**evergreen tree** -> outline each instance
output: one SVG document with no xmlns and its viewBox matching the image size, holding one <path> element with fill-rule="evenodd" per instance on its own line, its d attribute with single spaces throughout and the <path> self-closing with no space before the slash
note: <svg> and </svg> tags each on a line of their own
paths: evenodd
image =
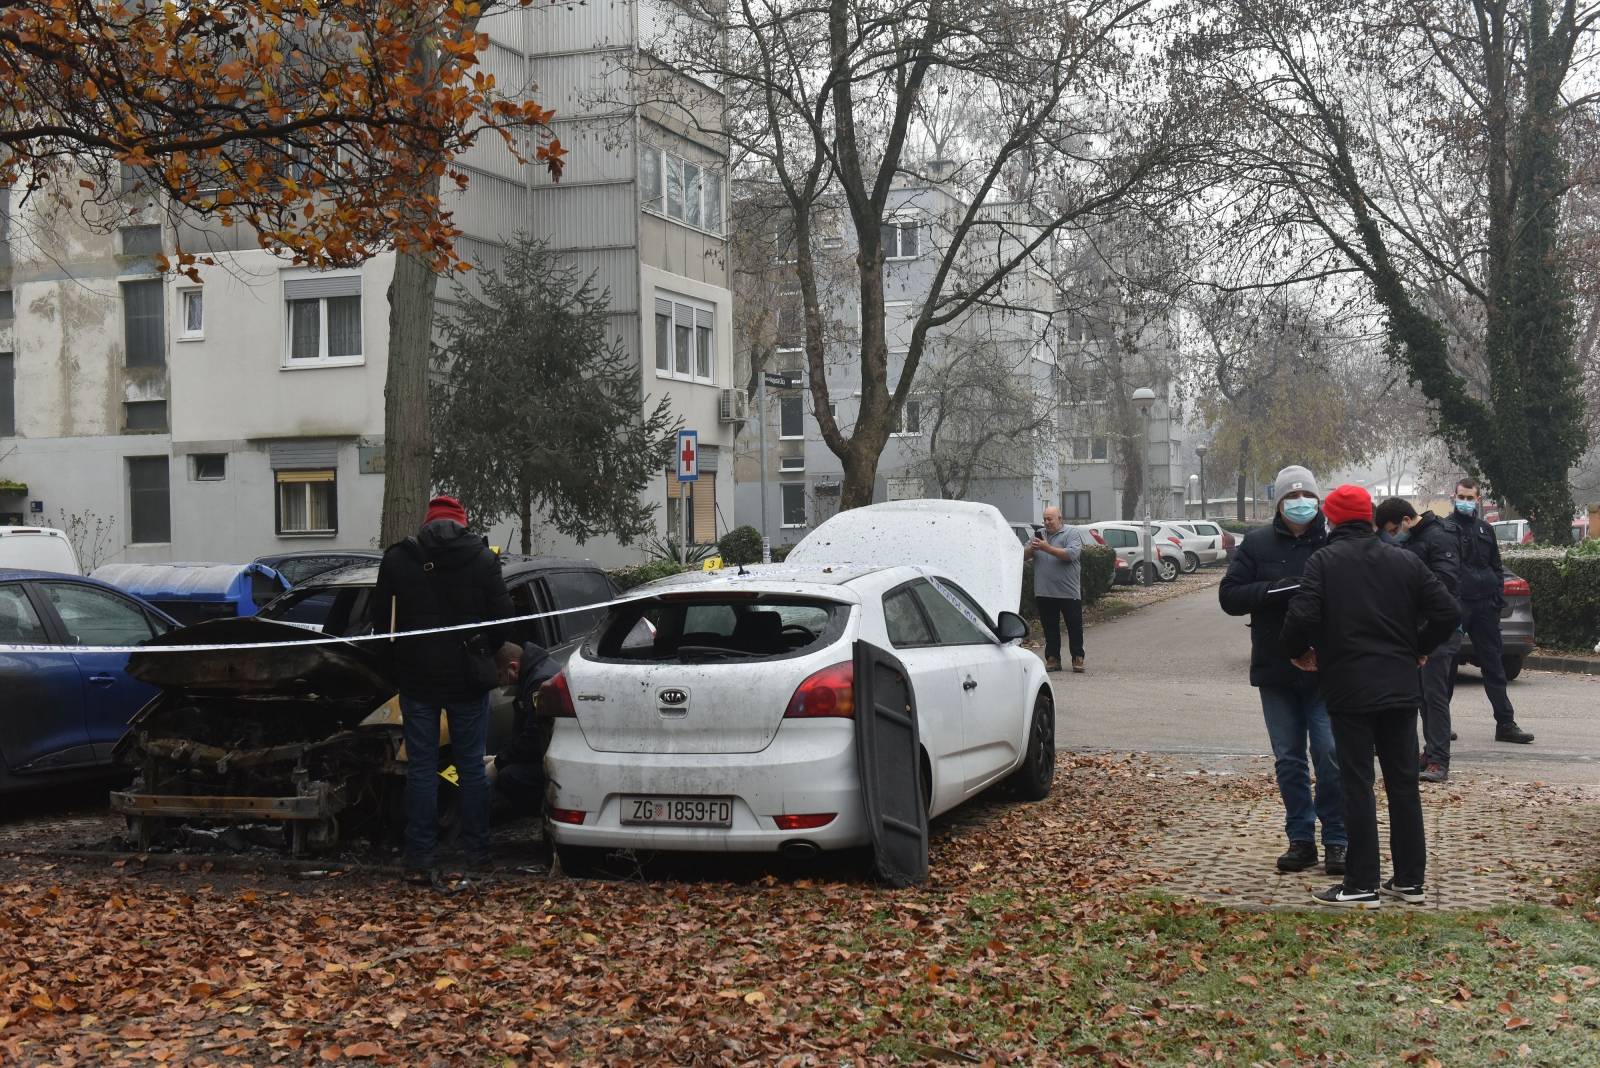
<svg viewBox="0 0 1600 1068">
<path fill-rule="evenodd" d="M 654 404 L 642 392 L 640 370 L 608 322 L 609 295 L 538 241 L 519 235 L 507 251 L 503 267 L 476 272 L 475 287 L 456 283 L 456 313 L 442 320 L 434 364 L 442 379 L 431 405 L 434 440 L 434 479 L 442 491 L 457 495 L 484 526 L 512 515 L 519 521 L 522 553 L 530 552 L 533 517 L 580 542 L 603 533 L 626 544 L 652 528 L 654 507 L 640 502 L 641 491 L 668 465 L 677 423 L 665 398 Z"/>
</svg>

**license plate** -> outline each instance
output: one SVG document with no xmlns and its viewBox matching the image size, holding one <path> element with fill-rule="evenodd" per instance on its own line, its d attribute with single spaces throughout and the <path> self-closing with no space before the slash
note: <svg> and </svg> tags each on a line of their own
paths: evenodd
<svg viewBox="0 0 1600 1068">
<path fill-rule="evenodd" d="M 732 799 L 721 798 L 626 797 L 622 799 L 622 823 L 634 825 L 654 825 L 732 827 Z"/>
</svg>

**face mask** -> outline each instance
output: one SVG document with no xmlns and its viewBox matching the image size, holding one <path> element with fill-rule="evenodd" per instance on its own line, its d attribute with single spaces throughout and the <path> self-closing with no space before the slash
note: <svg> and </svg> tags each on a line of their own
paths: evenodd
<svg viewBox="0 0 1600 1068">
<path fill-rule="evenodd" d="M 1454 502 L 1454 508 L 1461 515 L 1470 517 L 1475 515 L 1477 510 L 1477 502 L 1472 500 L 1466 500 L 1456 499 Z"/>
<path fill-rule="evenodd" d="M 1379 531 L 1378 535 L 1381 541 L 1390 544 L 1397 544 L 1400 540 L 1397 535 L 1386 531 Z"/>
<path fill-rule="evenodd" d="M 1290 522 L 1301 524 L 1309 523 L 1317 514 L 1319 507 L 1319 502 L 1312 498 L 1294 498 L 1283 502 L 1283 514 Z"/>
<path fill-rule="evenodd" d="M 1411 536 L 1410 530 L 1400 529 L 1392 537 L 1392 541 L 1396 544 L 1402 544 L 1408 541 Z"/>
</svg>

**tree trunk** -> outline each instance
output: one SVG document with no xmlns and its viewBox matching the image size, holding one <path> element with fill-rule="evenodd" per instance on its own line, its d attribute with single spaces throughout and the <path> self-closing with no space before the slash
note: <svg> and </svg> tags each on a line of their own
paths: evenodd
<svg viewBox="0 0 1600 1068">
<path fill-rule="evenodd" d="M 1236 518 L 1241 523 L 1246 521 L 1245 501 L 1248 479 L 1247 471 L 1248 467 L 1249 449 L 1248 436 L 1241 441 L 1238 459 L 1238 470 L 1236 490 Z"/>
<path fill-rule="evenodd" d="M 425 261 L 412 253 L 396 253 L 394 276 L 388 291 L 390 305 L 387 373 L 385 392 L 385 479 L 380 540 L 386 547 L 404 538 L 422 521 L 431 490 L 432 437 L 429 406 L 429 366 L 437 276 Z"/>
<path fill-rule="evenodd" d="M 520 553 L 525 556 L 532 555 L 531 523 L 532 519 L 532 500 L 531 483 L 528 478 L 524 477 L 519 480 L 519 498 L 518 513 L 521 525 L 520 544 Z"/>
</svg>

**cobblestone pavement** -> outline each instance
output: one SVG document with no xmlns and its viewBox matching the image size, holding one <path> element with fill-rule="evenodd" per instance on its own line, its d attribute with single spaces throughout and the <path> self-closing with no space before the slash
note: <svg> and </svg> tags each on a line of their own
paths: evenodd
<svg viewBox="0 0 1600 1068">
<path fill-rule="evenodd" d="M 1428 899 L 1422 909 L 1484 909 L 1515 902 L 1553 903 L 1566 889 L 1567 883 L 1600 864 L 1600 786 L 1511 782 L 1493 777 L 1436 786 L 1424 785 L 1423 798 L 1428 850 Z M 1307 895 L 1336 881 L 1320 869 L 1288 875 L 1276 873 L 1274 862 L 1285 846 L 1282 809 L 1266 758 L 1243 761 L 1237 774 L 1184 773 L 1168 761 L 1169 775 L 1184 780 L 1178 788 L 1194 797 L 1165 827 L 1137 863 L 1159 872 L 1161 889 L 1180 897 L 1254 908 L 1313 907 Z M 1388 824 L 1383 793 L 1379 793 L 1379 824 L 1385 875 L 1391 870 L 1387 847 Z"/>
</svg>

